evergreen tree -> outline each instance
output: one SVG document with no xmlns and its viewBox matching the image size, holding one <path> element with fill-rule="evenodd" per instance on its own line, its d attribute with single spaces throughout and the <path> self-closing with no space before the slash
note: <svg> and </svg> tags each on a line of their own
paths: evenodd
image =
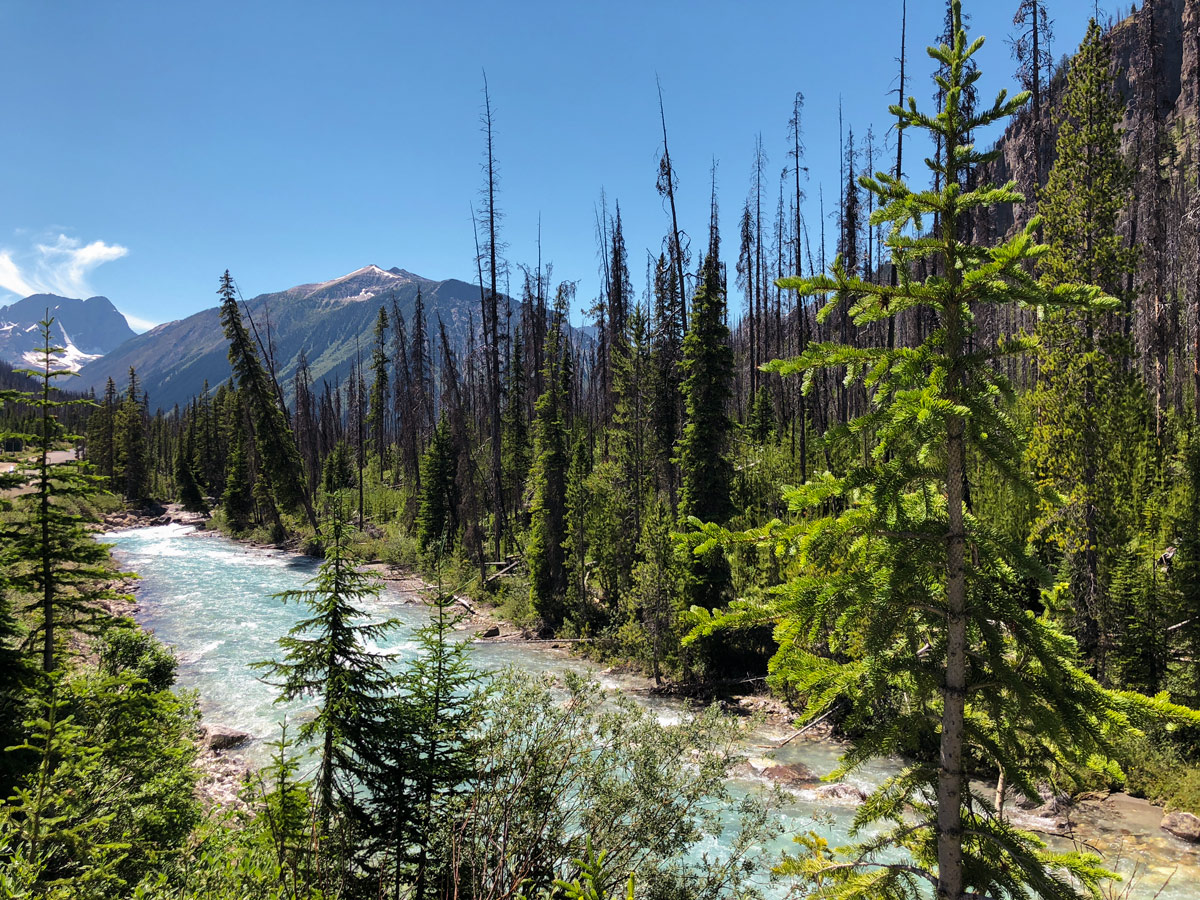
<svg viewBox="0 0 1200 900">
<path fill-rule="evenodd" d="M 322 470 L 322 487 L 326 494 L 334 494 L 340 491 L 353 487 L 356 482 L 354 467 L 349 448 L 344 441 L 338 441 L 326 458 Z"/>
<path fill-rule="evenodd" d="M 429 341 L 423 299 L 419 285 L 414 305 L 412 329 L 410 359 L 412 371 L 412 395 L 410 399 L 420 435 L 423 439 L 433 427 L 435 414 L 434 406 L 432 365 Z"/>
<path fill-rule="evenodd" d="M 21 722 L 27 698 L 25 694 L 36 672 L 27 655 L 21 652 L 19 645 L 21 633 L 15 614 L 6 575 L 0 574 L 0 739 L 6 748 L 13 746 L 22 740 Z M 0 759 L 0 796 L 7 796 L 12 786 L 14 776 L 22 768 L 12 754 L 4 754 Z M 4 554 L 0 554 L 0 562 L 8 564 Z"/>
<path fill-rule="evenodd" d="M 35 433 L 4 433 L 4 442 L 16 439 L 35 449 L 30 490 L 15 499 L 16 514 L 0 521 L 0 585 L 6 590 L 33 598 L 26 608 L 34 623 L 28 640 L 41 639 L 41 670 L 51 672 L 61 665 L 59 649 L 67 630 L 94 631 L 103 622 L 105 602 L 129 599 L 109 588 L 113 578 L 107 548 L 95 541 L 87 527 L 91 522 L 71 507 L 101 491 L 99 476 L 92 475 L 82 461 L 51 462 L 52 451 L 79 439 L 62 425 L 59 417 L 74 407 L 92 404 L 88 399 L 61 398 L 55 380 L 75 374 L 56 365 L 63 349 L 50 343 L 53 318 L 48 317 L 39 324 L 42 340 L 39 369 L 20 370 L 41 383 L 38 392 L 5 391 L 0 396 L 4 403 L 21 402 L 36 412 Z"/>
<path fill-rule="evenodd" d="M 1109 636 L 1103 633 L 1110 618 L 1103 573 L 1113 562 L 1110 551 L 1124 543 L 1102 511 L 1113 508 L 1118 495 L 1131 487 L 1113 468 L 1125 466 L 1119 455 L 1104 453 L 1105 446 L 1124 432 L 1126 400 L 1132 387 L 1124 362 L 1130 350 L 1115 333 L 1102 340 L 1106 318 L 1089 309 L 1050 311 L 1039 320 L 1039 384 L 1030 403 L 1037 411 L 1030 457 L 1039 480 L 1062 496 L 1066 504 L 1048 503 L 1041 529 L 1060 546 L 1068 562 L 1075 606 L 1074 632 L 1101 680 L 1105 680 Z M 1119 144 L 1123 105 L 1116 94 L 1109 43 L 1093 20 L 1071 67 L 1059 114 L 1056 158 L 1039 203 L 1048 248 L 1040 267 L 1052 283 L 1083 282 L 1116 293 L 1135 262 L 1117 229 L 1132 181 Z"/>
<path fill-rule="evenodd" d="M 118 406 L 113 425 L 116 461 L 115 468 L 121 475 L 123 493 L 127 500 L 135 501 L 146 499 L 149 494 L 149 459 L 147 443 L 147 422 L 139 384 L 135 371 L 132 366 L 129 371 L 129 384 L 125 400 Z"/>
<path fill-rule="evenodd" d="M 114 422 L 117 410 L 117 394 L 114 382 L 110 376 L 107 380 L 103 401 L 92 413 L 88 421 L 86 441 L 86 458 L 94 466 L 98 473 L 107 478 L 109 490 L 115 490 L 115 474 L 116 452 L 114 432 Z"/>
<path fill-rule="evenodd" d="M 311 527 L 316 530 L 318 525 L 305 480 L 303 463 L 290 426 L 282 408 L 278 390 L 260 360 L 257 348 L 242 319 L 232 278 L 227 269 L 222 277 L 218 293 L 221 298 L 220 318 L 229 347 L 229 358 L 237 384 L 244 398 L 256 445 L 260 451 L 261 474 L 266 476 L 280 503 L 289 508 L 302 508 Z"/>
<path fill-rule="evenodd" d="M 631 621 L 637 624 L 637 632 L 645 639 L 652 673 L 656 684 L 661 684 L 663 663 L 677 647 L 675 595 L 677 588 L 675 549 L 671 536 L 672 519 L 668 507 L 657 497 L 648 507 L 637 547 L 639 560 L 633 568 L 629 605 Z"/>
<path fill-rule="evenodd" d="M 419 431 L 421 416 L 413 404 L 413 373 L 409 355 L 406 321 L 394 295 L 391 299 L 392 311 L 391 316 L 393 357 L 395 372 L 392 403 L 394 439 L 397 445 L 397 465 L 392 479 L 394 484 L 400 483 L 403 469 L 405 475 L 412 479 L 416 488 L 420 490 L 420 455 L 418 447 L 425 442 Z"/>
<path fill-rule="evenodd" d="M 504 472 L 504 488 L 509 498 L 506 507 L 515 513 L 523 508 L 522 496 L 530 467 L 530 443 L 526 407 L 527 382 L 522 335 L 519 329 L 514 336 L 512 354 L 509 366 L 508 388 L 503 420 Z"/>
<path fill-rule="evenodd" d="M 193 467 L 193 456 L 188 447 L 187 442 L 182 437 L 177 443 L 174 462 L 174 476 L 179 500 L 184 509 L 197 512 L 206 512 L 207 508 L 199 487 Z"/>
<path fill-rule="evenodd" d="M 235 428 L 231 435 L 232 446 L 224 488 L 221 499 L 221 506 L 226 522 L 235 533 L 245 530 L 249 525 L 254 512 L 254 500 L 251 473 L 247 456 L 247 437 L 243 430 Z"/>
<path fill-rule="evenodd" d="M 592 458 L 586 433 L 579 429 L 573 442 L 565 479 L 564 533 L 562 545 L 564 575 L 566 587 L 566 616 L 574 616 L 579 622 L 586 622 L 588 610 L 587 569 L 589 551 L 595 549 L 590 540 L 595 537 L 603 544 L 611 543 L 612 536 L 596 521 L 604 515 L 597 507 L 596 498 L 590 495 L 591 489 L 599 485 L 588 478 L 592 472 Z M 601 489 L 608 487 L 602 475 L 599 480 Z"/>
<path fill-rule="evenodd" d="M 612 424 L 611 457 L 618 467 L 621 486 L 629 501 L 627 513 L 632 519 L 633 535 L 640 534 L 643 499 L 651 485 L 652 469 L 646 458 L 652 449 L 653 366 L 645 316 L 639 304 L 628 318 L 626 347 L 614 359 L 613 385 L 616 404 Z"/>
<path fill-rule="evenodd" d="M 682 343 L 676 323 L 679 318 L 674 304 L 673 269 L 661 255 L 654 269 L 653 287 L 654 303 L 650 358 L 650 421 L 648 454 L 652 460 L 656 487 L 667 492 L 674 506 L 677 498 L 677 469 L 674 453 L 680 430 L 681 405 L 680 398 Z"/>
<path fill-rule="evenodd" d="M 775 431 L 775 412 L 770 390 L 767 386 L 763 385 L 759 389 L 754 398 L 747 421 L 747 430 L 750 436 L 755 442 L 762 444 L 769 440 Z"/>
<path fill-rule="evenodd" d="M 681 518 L 718 523 L 726 522 L 732 511 L 730 499 L 733 469 L 729 456 L 730 435 L 733 425 L 727 410 L 732 393 L 733 358 L 726 318 L 724 291 L 717 268 L 717 257 L 710 254 L 704 268 L 704 277 L 692 303 L 691 324 L 683 344 L 683 355 L 685 421 L 678 459 L 682 480 L 679 511 Z M 730 583 L 729 566 L 720 548 L 706 547 L 693 561 L 689 590 L 693 603 L 711 609 L 723 602 Z"/>
<path fill-rule="evenodd" d="M 381 486 L 384 482 L 384 472 L 388 446 L 386 431 L 387 400 L 390 395 L 388 369 L 388 359 L 386 351 L 386 339 L 389 323 L 385 307 L 380 306 L 375 326 L 371 360 L 371 368 L 373 379 L 370 391 L 367 416 L 372 442 L 379 459 L 379 479 Z"/>
<path fill-rule="evenodd" d="M 1173 561 L 1171 577 L 1177 596 L 1178 623 L 1175 630 L 1183 650 L 1182 692 L 1190 706 L 1200 707 L 1200 616 L 1195 615 L 1200 609 L 1200 442 L 1194 434 L 1189 438 L 1184 454 L 1183 464 L 1183 497 L 1172 523 L 1178 542 L 1178 551 Z"/>
<path fill-rule="evenodd" d="M 39 714 L 28 723 L 30 732 L 25 744 L 8 749 L 32 753 L 36 763 L 26 782 L 7 800 L 3 825 L 15 824 L 4 851 L 20 855 L 30 864 L 30 892 L 16 896 L 76 897 L 91 900 L 114 896 L 124 885 L 117 868 L 124 853 L 130 849 L 129 842 L 107 839 L 106 831 L 111 818 L 107 804 L 99 800 L 97 789 L 106 779 L 104 754 L 83 725 L 75 721 L 67 701 L 60 694 L 57 678 L 52 680 L 47 695 L 38 699 Z"/>
<path fill-rule="evenodd" d="M 844 703 L 855 747 L 843 760 L 842 773 L 881 753 L 903 754 L 913 761 L 874 792 L 856 820 L 858 827 L 883 826 L 866 841 L 835 852 L 816 834 L 800 839 L 807 852 L 783 868 L 818 880 L 827 898 L 908 897 L 932 890 L 943 900 L 982 896 L 1072 898 L 1099 890 L 1099 859 L 1083 852 L 1057 853 L 1005 821 L 996 805 L 967 781 L 971 771 L 998 771 L 1009 787 L 1029 796 L 1056 771 L 1108 765 L 1117 755 L 1111 739 L 1133 720 L 1168 715 L 1193 722 L 1200 717 L 1160 699 L 1108 692 L 1078 666 L 1075 645 L 1045 616 L 1031 610 L 1032 589 L 1045 575 L 1028 555 L 967 511 L 967 459 L 982 459 L 1016 489 L 1034 489 L 1018 468 L 1020 437 L 1004 400 L 1012 392 L 991 360 L 1018 347 L 971 351 L 975 310 L 1000 302 L 1100 310 L 1115 305 L 1099 288 L 1039 283 L 1026 268 L 1047 252 L 1033 241 L 1038 222 L 996 247 L 963 241 L 962 219 L 980 207 L 1020 202 L 1015 186 L 965 188 L 968 171 L 994 157 L 971 146 L 967 136 L 1016 112 L 1029 97 L 1000 94 L 989 108 L 966 104 L 968 89 L 979 76 L 971 63 L 983 40 L 967 44 L 959 0 L 951 0 L 951 44 L 929 50 L 944 72 L 937 80 L 945 101 L 936 117 L 894 106 L 905 127 L 929 130 L 941 145 L 938 190 L 913 193 L 899 176 L 879 175 L 859 182 L 880 199 L 876 220 L 892 225 L 889 240 L 901 276 L 896 288 L 849 275 L 841 258 L 828 275 L 780 282 L 806 296 L 833 296 L 820 315 L 827 319 L 845 297 L 856 297 L 849 311 L 859 328 L 920 305 L 933 310 L 938 326 L 919 346 L 897 350 L 816 343 L 799 359 L 772 366 L 787 375 L 843 365 L 869 391 L 870 411 L 848 424 L 852 435 L 875 435 L 872 451 L 841 476 L 831 474 L 787 493 L 797 520 L 730 538 L 715 526 L 706 530 L 711 541 L 766 540 L 791 562 L 789 582 L 763 602 L 741 602 L 729 616 L 702 617 L 697 637 L 722 624 L 775 624 L 779 650 L 771 664 L 774 677 L 806 697 L 811 717 Z M 945 274 L 915 281 L 915 265 L 935 255 Z M 909 859 L 897 863 L 884 853 L 901 847 Z M 1039 605 L 1049 609 L 1058 598 L 1048 589 Z M 928 235 L 920 224 L 931 215 L 938 224 Z"/>
<path fill-rule="evenodd" d="M 375 800 L 374 816 L 393 870 L 393 897 L 404 896 L 403 888 L 411 888 L 413 898 L 446 897 L 452 873 L 453 824 L 459 811 L 456 801 L 476 773 L 475 728 L 483 712 L 484 693 L 479 685 L 479 674 L 470 661 L 470 643 L 454 639 L 455 627 L 462 617 L 454 613 L 455 597 L 440 590 L 431 602 L 433 618 L 415 633 L 419 652 L 395 679 L 399 690 L 389 710 L 389 727 L 382 747 L 383 763 L 369 778 Z"/>
<path fill-rule="evenodd" d="M 317 575 L 306 588 L 276 595 L 281 601 L 302 603 L 309 615 L 295 624 L 279 642 L 284 659 L 253 664 L 266 672 L 265 680 L 279 689 L 280 703 L 303 697 L 316 699 L 316 713 L 305 721 L 298 734 L 301 742 L 316 742 L 319 762 L 315 781 L 318 818 L 326 833 L 336 810 L 358 813 L 363 801 L 356 783 L 365 776 L 385 735 L 382 723 L 393 681 L 385 666 L 389 657 L 367 650 L 365 644 L 383 637 L 397 624 L 393 621 L 369 622 L 360 605 L 378 596 L 381 586 L 359 570 L 349 553 L 347 515 L 340 503 L 334 503 L 324 534 L 325 558 Z"/>
<path fill-rule="evenodd" d="M 535 404 L 534 439 L 534 458 L 530 476 L 532 499 L 530 507 L 530 532 L 526 553 L 530 574 L 531 603 L 546 627 L 553 630 L 562 623 L 565 611 L 563 601 L 567 586 L 563 545 L 566 538 L 566 519 L 565 498 L 568 462 L 566 417 L 571 379 L 564 332 L 566 307 L 564 287 L 560 286 L 556 306 L 555 317 L 549 333 L 543 375 L 544 391 Z"/>
<path fill-rule="evenodd" d="M 456 461 L 449 422 L 443 412 L 422 461 L 422 492 L 417 521 L 419 538 L 422 549 L 428 550 L 432 547 L 440 553 L 452 547 L 457 537 L 459 522 L 458 518 L 459 496 Z"/>
</svg>

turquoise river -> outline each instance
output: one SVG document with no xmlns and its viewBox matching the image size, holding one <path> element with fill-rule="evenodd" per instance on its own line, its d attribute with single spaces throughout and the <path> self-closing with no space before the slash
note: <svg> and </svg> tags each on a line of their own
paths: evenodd
<svg viewBox="0 0 1200 900">
<path fill-rule="evenodd" d="M 300 607 L 274 599 L 277 593 L 303 586 L 316 572 L 316 562 L 308 557 L 247 547 L 216 535 L 196 533 L 188 526 L 172 525 L 114 531 L 105 535 L 122 567 L 139 575 L 136 618 L 175 650 L 180 661 L 178 687 L 197 691 L 205 720 L 249 732 L 256 739 L 244 753 L 251 763 L 261 760 L 264 739 L 271 739 L 283 714 L 302 713 L 303 701 L 285 707 L 274 703 L 274 689 L 260 681 L 248 664 L 276 656 L 278 640 L 299 617 Z M 1080 838 L 1105 856 L 1106 864 L 1122 873 L 1126 880 L 1111 885 L 1111 896 L 1136 900 L 1200 900 L 1200 850 L 1158 829 L 1156 813 L 1138 808 L 1119 812 L 1099 806 L 1074 818 Z M 478 667 L 488 670 L 514 666 L 537 672 L 572 670 L 591 673 L 607 687 L 628 690 L 638 686 L 543 645 L 479 642 L 473 654 Z M 746 756 L 761 767 L 765 758 L 773 763 L 802 763 L 818 773 L 832 771 L 841 748 L 829 741 L 798 741 L 779 747 L 789 730 L 767 727 L 755 732 L 745 747 Z M 834 844 L 844 839 L 854 811 L 812 791 L 792 791 L 781 813 L 785 835 L 815 828 Z M 404 624 L 380 650 L 396 654 L 401 662 L 416 651 L 411 631 L 427 620 L 427 609 L 411 595 L 386 586 L 370 615 L 395 617 Z M 670 722 L 690 713 L 682 702 L 637 694 L 640 701 L 651 705 L 659 718 Z M 868 790 L 892 767 L 883 764 L 856 774 L 850 784 Z M 765 783 L 745 766 L 732 786 L 737 792 L 757 790 Z M 766 851 L 776 853 L 790 842 L 783 839 Z"/>
</svg>

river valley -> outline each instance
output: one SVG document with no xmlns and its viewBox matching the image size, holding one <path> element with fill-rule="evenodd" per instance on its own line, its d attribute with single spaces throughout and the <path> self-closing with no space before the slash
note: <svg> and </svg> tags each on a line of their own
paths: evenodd
<svg viewBox="0 0 1200 900">
<path fill-rule="evenodd" d="M 197 533 L 188 526 L 170 525 L 114 531 L 104 535 L 122 567 L 139 575 L 137 620 L 176 651 L 180 660 L 178 687 L 197 691 L 205 721 L 247 731 L 256 739 L 243 751 L 249 763 L 260 761 L 284 714 L 303 715 L 304 702 L 276 705 L 274 688 L 260 681 L 248 664 L 276 656 L 276 642 L 301 615 L 300 607 L 273 599 L 281 591 L 299 588 L 316 573 L 317 562 L 307 557 L 246 547 L 218 535 Z M 1120 871 L 1127 879 L 1110 887 L 1112 896 L 1141 900 L 1200 900 L 1200 848 L 1169 835 L 1157 826 L 1160 814 L 1136 801 L 1078 805 L 1071 814 L 1080 837 L 1105 857 L 1105 864 Z M 744 768 L 732 786 L 739 792 L 760 789 L 767 782 L 754 771 L 769 760 L 772 765 L 799 763 L 821 774 L 832 770 L 842 747 L 831 741 L 797 741 L 778 747 L 791 730 L 767 725 L 755 732 L 744 752 L 755 764 Z M 829 791 L 813 788 L 791 792 L 782 812 L 784 835 L 770 853 L 788 847 L 792 833 L 814 829 L 833 844 L 843 842 L 855 810 L 850 799 L 832 800 Z M 601 673 L 597 667 L 541 645 L 480 642 L 473 653 L 477 665 L 486 671 L 515 666 L 537 672 L 559 672 L 567 669 L 594 674 L 607 688 L 630 690 L 641 683 Z M 411 632 L 427 620 L 427 607 L 393 587 L 385 587 L 372 614 L 400 620 L 403 624 L 380 650 L 396 654 L 401 663 L 416 651 Z M 638 694 L 664 722 L 690 714 L 681 700 Z M 855 773 L 849 786 L 867 791 L 892 769 L 885 763 Z"/>
</svg>

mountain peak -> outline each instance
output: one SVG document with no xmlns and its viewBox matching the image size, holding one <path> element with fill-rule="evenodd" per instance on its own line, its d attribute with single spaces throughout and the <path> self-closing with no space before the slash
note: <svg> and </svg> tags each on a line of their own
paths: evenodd
<svg viewBox="0 0 1200 900">
<path fill-rule="evenodd" d="M 70 298 L 47 293 L 29 295 L 8 306 L 0 307 L 0 358 L 19 364 L 35 363 L 41 340 L 38 325 L 48 311 L 54 322 L 53 341 L 66 349 L 60 360 L 60 367 L 74 370 L 108 352 L 135 335 L 126 320 L 107 297 L 97 296 L 86 299 Z"/>
<path fill-rule="evenodd" d="M 401 269 L 386 270 L 374 264 L 369 264 L 337 278 L 324 282 L 298 286 L 285 293 L 304 299 L 311 299 L 334 303 L 360 302 L 370 300 L 402 286 L 421 279 Z"/>
</svg>

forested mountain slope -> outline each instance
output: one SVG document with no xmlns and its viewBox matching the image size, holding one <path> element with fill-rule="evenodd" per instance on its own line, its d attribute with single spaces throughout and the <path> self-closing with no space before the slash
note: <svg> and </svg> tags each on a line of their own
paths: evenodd
<svg viewBox="0 0 1200 900">
<path fill-rule="evenodd" d="M 398 268 L 386 270 L 370 264 L 344 276 L 322 283 L 299 285 L 283 291 L 259 295 L 247 301 L 245 308 L 264 347 L 271 346 L 280 383 L 289 383 L 304 354 L 314 381 L 328 380 L 331 385 L 345 380 L 360 351 L 368 354 L 374 325 L 381 305 L 391 314 L 393 301 L 407 321 L 413 318 L 417 294 L 421 293 L 431 341 L 438 341 L 438 319 L 444 324 L 453 350 L 464 348 L 479 317 L 479 287 L 454 279 L 433 281 Z M 82 371 L 81 386 L 102 393 L 108 377 L 122 387 L 132 366 L 150 397 L 151 408 L 169 409 L 194 397 L 207 381 L 213 389 L 230 376 L 226 341 L 219 322 L 219 308 L 215 306 L 182 320 L 166 323 L 132 339 Z"/>
</svg>

